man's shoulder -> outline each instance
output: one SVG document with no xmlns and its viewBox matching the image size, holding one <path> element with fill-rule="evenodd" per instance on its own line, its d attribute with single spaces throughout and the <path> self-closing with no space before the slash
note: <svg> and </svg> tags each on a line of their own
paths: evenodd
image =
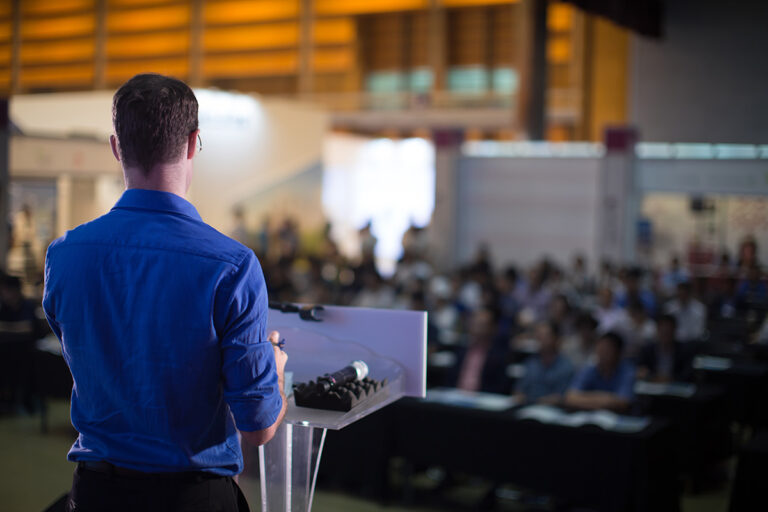
<svg viewBox="0 0 768 512">
<path fill-rule="evenodd" d="M 202 221 L 182 216 L 171 216 L 162 225 L 154 224 L 138 229 L 136 223 L 115 210 L 74 228 L 50 243 L 48 251 L 50 255 L 60 248 L 78 246 L 104 246 L 116 249 L 123 247 L 136 247 L 147 250 L 161 250 L 187 254 L 237 265 L 247 261 L 251 257 L 255 258 L 253 251 L 241 243 L 229 237 Z"/>
</svg>

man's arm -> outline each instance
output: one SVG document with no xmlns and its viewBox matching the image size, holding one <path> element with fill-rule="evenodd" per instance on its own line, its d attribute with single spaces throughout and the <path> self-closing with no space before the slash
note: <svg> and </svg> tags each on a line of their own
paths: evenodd
<svg viewBox="0 0 768 512">
<path fill-rule="evenodd" d="M 238 430 L 250 432 L 261 432 L 250 437 L 262 444 L 272 437 L 284 413 L 286 402 L 282 389 L 283 373 L 286 356 L 282 351 L 276 350 L 272 342 L 277 333 L 268 338 L 266 331 L 268 309 L 267 292 L 262 272 L 255 255 L 249 251 L 241 263 L 225 275 L 217 288 L 214 309 L 214 321 L 220 341 L 223 396 L 230 408 Z"/>
<path fill-rule="evenodd" d="M 607 409 L 619 412 L 624 411 L 630 406 L 630 400 L 623 397 L 618 394 L 607 392 L 590 390 L 589 380 L 596 370 L 594 367 L 586 367 L 580 372 L 576 376 L 570 388 L 564 396 L 564 406 L 580 409 L 590 410 Z"/>
<path fill-rule="evenodd" d="M 279 332 L 273 330 L 267 339 L 272 343 L 275 356 L 276 370 L 278 378 L 278 383 L 282 406 L 279 414 L 275 422 L 265 429 L 254 431 L 241 431 L 243 438 L 250 444 L 257 446 L 265 444 L 273 438 L 280 424 L 284 418 L 287 408 L 287 401 L 284 390 L 284 369 L 288 357 L 286 353 L 276 345 L 280 338 Z"/>
</svg>

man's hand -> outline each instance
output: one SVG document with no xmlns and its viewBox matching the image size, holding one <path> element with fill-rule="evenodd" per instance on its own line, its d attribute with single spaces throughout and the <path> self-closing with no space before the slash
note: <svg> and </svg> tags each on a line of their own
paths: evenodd
<svg viewBox="0 0 768 512">
<path fill-rule="evenodd" d="M 288 357 L 286 353 L 282 349 L 279 345 L 280 341 L 280 335 L 278 331 L 273 331 L 268 335 L 268 340 L 272 343 L 275 357 L 276 367 L 279 380 L 283 380 L 284 376 L 284 370 Z"/>
<path fill-rule="evenodd" d="M 278 331 L 272 331 L 268 337 L 268 341 L 272 344 L 274 352 L 278 380 L 279 392 L 282 399 L 282 407 L 277 419 L 272 426 L 262 430 L 251 432 L 242 432 L 244 438 L 252 445 L 259 446 L 264 444 L 271 440 L 283 419 L 287 408 L 287 399 L 284 392 L 285 384 L 284 373 L 286 364 L 289 356 L 284 352 L 280 346 L 280 335 Z"/>
</svg>

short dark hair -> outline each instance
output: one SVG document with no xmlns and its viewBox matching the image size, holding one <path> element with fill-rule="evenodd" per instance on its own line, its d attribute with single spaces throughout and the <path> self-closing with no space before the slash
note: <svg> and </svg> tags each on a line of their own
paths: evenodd
<svg viewBox="0 0 768 512">
<path fill-rule="evenodd" d="M 645 312 L 645 308 L 642 302 L 639 297 L 633 296 L 629 296 L 627 300 L 627 312 Z"/>
<path fill-rule="evenodd" d="M 540 326 L 546 327 L 550 332 L 554 338 L 559 339 L 561 336 L 561 329 L 558 323 L 553 321 L 544 321 L 546 322 L 541 322 Z"/>
<path fill-rule="evenodd" d="M 186 149 L 189 135 L 198 129 L 198 102 L 192 90 L 182 81 L 158 74 L 139 74 L 129 80 L 118 89 L 113 98 L 112 119 L 120 150 L 120 156 L 126 166 L 140 168 L 146 176 L 157 165 L 172 162 L 180 157 Z"/>
<path fill-rule="evenodd" d="M 576 318 L 575 323 L 577 328 L 588 328 L 592 330 L 596 329 L 599 325 L 596 319 L 590 313 L 586 312 L 581 312 Z"/>
<path fill-rule="evenodd" d="M 599 339 L 609 341 L 620 355 L 623 351 L 624 343 L 623 337 L 615 331 L 610 331 L 603 334 Z"/>
</svg>

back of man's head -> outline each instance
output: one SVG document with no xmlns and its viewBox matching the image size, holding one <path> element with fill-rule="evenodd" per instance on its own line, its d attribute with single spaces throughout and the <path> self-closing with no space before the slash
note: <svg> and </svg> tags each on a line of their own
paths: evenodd
<svg viewBox="0 0 768 512">
<path fill-rule="evenodd" d="M 124 167 L 138 168 L 147 176 L 155 166 L 175 162 L 187 151 L 188 136 L 198 129 L 198 104 L 193 92 L 186 84 L 176 79 L 157 74 L 138 74 L 122 85 L 113 97 L 112 119 Z"/>
</svg>

